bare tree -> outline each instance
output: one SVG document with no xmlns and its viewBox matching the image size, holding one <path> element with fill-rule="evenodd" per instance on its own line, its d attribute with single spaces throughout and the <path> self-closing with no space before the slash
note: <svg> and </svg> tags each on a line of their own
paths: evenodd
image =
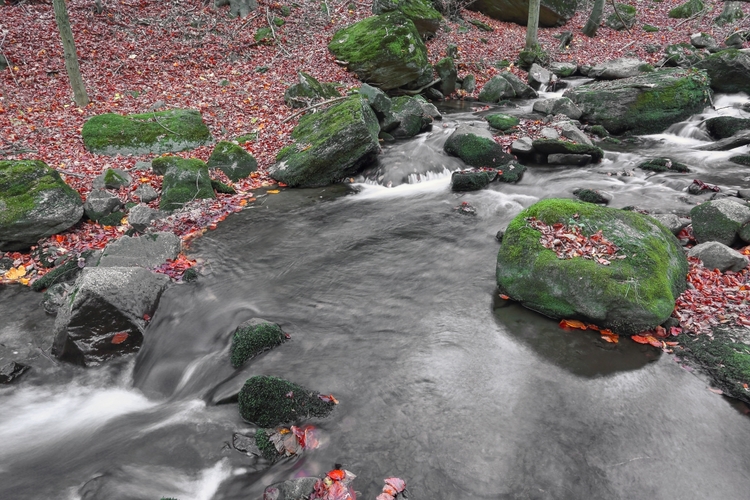
<svg viewBox="0 0 750 500">
<path fill-rule="evenodd" d="M 524 50 L 534 50 L 539 47 L 538 38 L 538 29 L 540 9 L 540 0 L 529 0 L 529 6 L 528 19 L 527 23 L 525 45 Z"/>
<path fill-rule="evenodd" d="M 582 30 L 585 35 L 589 37 L 595 37 L 602 20 L 604 8 L 605 0 L 595 0 L 591 13 L 587 22 Z"/>
<path fill-rule="evenodd" d="M 74 100 L 79 107 L 86 106 L 90 101 L 81 75 L 73 36 L 67 9 L 65 4 L 65 0 L 53 0 L 55 18 L 62 41 L 66 69 L 74 95 Z"/>
</svg>

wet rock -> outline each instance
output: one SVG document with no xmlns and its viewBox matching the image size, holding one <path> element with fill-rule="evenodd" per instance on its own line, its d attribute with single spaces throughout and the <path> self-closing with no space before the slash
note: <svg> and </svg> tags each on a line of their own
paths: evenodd
<svg viewBox="0 0 750 500">
<path fill-rule="evenodd" d="M 590 203 L 607 205 L 611 200 L 610 196 L 602 193 L 598 190 L 594 190 L 585 188 L 578 188 L 573 191 L 573 193 L 576 197 L 582 201 Z"/>
<path fill-rule="evenodd" d="M 60 359 L 87 366 L 98 364 L 115 356 L 135 351 L 140 347 L 146 323 L 144 317 L 153 315 L 161 295 L 170 280 L 167 276 L 154 273 L 143 268 L 127 267 L 85 268 L 70 293 L 70 300 L 59 310 L 55 325 L 55 340 L 52 353 Z"/>
<path fill-rule="evenodd" d="M 232 181 L 237 181 L 249 177 L 251 173 L 256 172 L 258 165 L 256 159 L 242 147 L 236 144 L 226 141 L 221 141 L 216 145 L 209 158 L 206 165 L 209 170 L 214 169 L 220 170 Z"/>
<path fill-rule="evenodd" d="M 83 206 L 85 215 L 90 219 L 97 222 L 102 220 L 114 212 L 123 208 L 123 204 L 119 197 L 107 191 L 106 189 L 99 188 L 93 190 L 89 193 Z"/>
<path fill-rule="evenodd" d="M 652 158 L 639 164 L 637 168 L 648 171 L 658 172 L 673 171 L 684 173 L 690 171 L 689 167 L 682 163 L 666 158 Z"/>
<path fill-rule="evenodd" d="M 497 176 L 497 171 L 493 169 L 484 170 L 474 169 L 469 170 L 464 170 L 453 172 L 451 179 L 451 189 L 454 191 L 473 191 L 486 188 Z"/>
<path fill-rule="evenodd" d="M 709 241 L 695 246 L 688 251 L 688 257 L 698 257 L 707 269 L 717 269 L 722 272 L 729 270 L 737 272 L 748 266 L 748 259 L 741 253 L 721 243 L 714 241 Z"/>
<path fill-rule="evenodd" d="M 750 155 L 737 155 L 729 158 L 729 161 L 742 165 L 746 166 L 750 166 Z M 747 196 L 743 196 L 739 196 L 743 198 L 748 198 Z"/>
<path fill-rule="evenodd" d="M 254 376 L 246 381 L 239 394 L 239 408 L 240 414 L 244 420 L 262 427 L 272 427 L 313 417 L 321 418 L 327 416 L 333 409 L 334 403 L 321 399 L 318 394 L 294 383 L 273 376 Z"/>
<path fill-rule="evenodd" d="M 532 139 L 528 137 L 522 137 L 512 142 L 511 147 L 511 153 L 518 155 L 527 155 L 532 153 L 534 149 L 533 148 Z"/>
<path fill-rule="evenodd" d="M 175 260 L 181 249 L 181 239 L 171 232 L 158 232 L 155 233 L 132 237 L 126 235 L 109 243 L 103 251 L 97 265 L 101 267 L 141 267 L 149 269 L 157 268 L 168 260 Z"/>
<path fill-rule="evenodd" d="M 438 110 L 433 104 L 424 102 L 420 102 L 421 108 L 422 106 L 423 115 L 429 117 L 433 120 L 442 120 L 442 114 Z"/>
<path fill-rule="evenodd" d="M 547 163 L 554 165 L 562 165 L 583 166 L 591 163 L 592 159 L 591 155 L 585 154 L 576 154 L 556 153 L 547 155 Z"/>
<path fill-rule="evenodd" d="M 574 200 L 548 199 L 539 202 L 521 212 L 507 227 L 497 258 L 496 277 L 500 291 L 528 308 L 556 319 L 576 317 L 625 335 L 631 335 L 658 326 L 671 315 L 676 299 L 685 288 L 688 265 L 681 246 L 673 234 L 647 216 L 638 213 L 604 207 Z M 571 219 L 591 232 L 601 230 L 604 237 L 619 247 L 623 259 L 611 258 L 608 266 L 580 256 L 568 259 L 549 258 L 550 251 L 540 243 L 540 232 L 529 229 L 527 217 L 534 217 L 548 225 L 557 223 L 570 224 Z"/>
<path fill-rule="evenodd" d="M 9 384 L 18 378 L 30 368 L 27 366 L 12 360 L 7 360 L 0 357 L 0 384 Z"/>
<path fill-rule="evenodd" d="M 713 143 L 695 148 L 696 149 L 704 151 L 726 151 L 749 144 L 750 144 L 750 130 L 744 130 L 738 132 L 730 137 L 719 140 Z"/>
<path fill-rule="evenodd" d="M 738 197 L 746 200 L 750 199 L 750 189 L 741 189 L 739 190 L 738 191 Z"/>
<path fill-rule="evenodd" d="M 265 351 L 282 344 L 287 338 L 279 325 L 259 318 L 253 318 L 239 325 L 235 330 L 232 336 L 232 341 L 230 351 L 231 363 L 234 368 L 239 368 L 249 359 Z"/>
<path fill-rule="evenodd" d="M 538 93 L 530 86 L 525 83 L 517 76 L 509 71 L 504 71 L 496 75 L 504 79 L 510 84 L 514 91 L 517 98 L 526 99 L 534 99 L 538 97 Z"/>
<path fill-rule="evenodd" d="M 695 238 L 700 243 L 715 241 L 731 247 L 738 240 L 738 232 L 742 226 L 750 220 L 750 208 L 745 204 L 733 199 L 727 198 L 713 201 L 708 201 L 694 207 L 690 212 Z"/>
<path fill-rule="evenodd" d="M 150 184 L 144 183 L 138 186 L 133 193 L 142 203 L 150 203 L 158 198 L 158 193 Z"/>
<path fill-rule="evenodd" d="M 490 103 L 497 103 L 502 100 L 515 97 L 517 96 L 511 84 L 505 79 L 499 76 L 493 76 L 483 87 L 480 91 L 478 97 L 479 101 Z"/>
<path fill-rule="evenodd" d="M 590 155 L 593 162 L 599 162 L 603 157 L 604 153 L 602 149 L 595 146 L 591 146 L 584 144 L 578 144 L 566 141 L 550 139 L 537 139 L 532 142 L 535 151 L 546 155 L 555 154 L 567 154 Z"/>
<path fill-rule="evenodd" d="M 406 96 L 402 96 L 392 99 L 392 115 L 399 124 L 389 132 L 395 139 L 405 139 L 413 137 L 424 131 L 428 130 L 431 126 L 432 121 L 430 117 L 425 115 L 422 106 L 422 102 L 418 99 Z"/>
<path fill-rule="evenodd" d="M 564 122 L 559 125 L 562 136 L 567 138 L 577 143 L 588 145 L 593 147 L 593 143 L 580 129 L 580 128 L 573 123 L 569 122 Z"/>
<path fill-rule="evenodd" d="M 653 67 L 641 60 L 632 58 L 620 58 L 595 65 L 589 72 L 587 76 L 601 80 L 613 80 L 632 77 L 645 73 L 654 71 Z"/>
<path fill-rule="evenodd" d="M 552 62 L 549 66 L 549 71 L 561 78 L 564 78 L 572 76 L 577 72 L 578 68 L 577 64 L 569 62 Z"/>
<path fill-rule="evenodd" d="M 552 79 L 552 75 L 549 71 L 535 63 L 531 67 L 528 72 L 528 85 L 533 89 L 537 91 L 546 87 Z"/>
<path fill-rule="evenodd" d="M 515 161 L 511 161 L 499 170 L 498 170 L 496 179 L 500 182 L 514 183 L 519 181 L 523 175 L 526 170 L 525 166 Z"/>
<path fill-rule="evenodd" d="M 676 235 L 685 227 L 690 224 L 690 219 L 686 218 L 682 218 L 674 214 L 652 214 L 651 217 L 657 220 L 674 234 Z"/>
<path fill-rule="evenodd" d="M 533 111 L 548 115 L 557 115 L 562 114 L 569 118 L 576 120 L 580 118 L 582 113 L 580 109 L 568 98 L 563 97 L 561 98 L 553 98 L 536 101 L 533 106 Z"/>
<path fill-rule="evenodd" d="M 728 49 L 710 55 L 702 61 L 695 64 L 695 68 L 705 70 L 709 76 L 711 88 L 717 92 L 728 93 L 734 93 L 741 92 L 750 93 L 750 54 L 743 50 L 733 49 Z"/>
<path fill-rule="evenodd" d="M 43 296 L 42 305 L 46 313 L 53 316 L 57 314 L 59 308 L 63 306 L 71 288 L 71 286 L 67 283 L 59 282 L 61 283 L 56 283 L 48 287 Z"/>
<path fill-rule="evenodd" d="M 502 146 L 494 141 L 491 133 L 485 129 L 465 125 L 461 125 L 449 136 L 444 145 L 444 149 L 447 154 L 458 157 L 471 167 L 483 167 L 498 168 L 515 159 L 512 155 L 504 152 Z"/>
<path fill-rule="evenodd" d="M 314 487 L 319 478 L 313 477 L 306 477 L 302 478 L 292 479 L 272 484 L 265 488 L 263 496 L 263 500 L 306 500 L 312 496 L 314 492 Z"/>
<path fill-rule="evenodd" d="M 48 167 L 44 162 L 36 160 L 0 160 L 0 252 L 26 250 L 40 239 L 63 231 L 78 223 L 84 212 L 80 195 L 63 181 L 58 172 Z"/>
<path fill-rule="evenodd" d="M 725 139 L 733 136 L 739 132 L 747 130 L 750 130 L 750 119 L 730 116 L 718 116 L 706 120 L 702 123 L 709 135 L 715 140 Z"/>
<path fill-rule="evenodd" d="M 251 455 L 255 455 L 260 456 L 260 451 L 255 442 L 255 437 L 252 437 L 237 433 L 233 433 L 232 445 L 237 451 Z"/>
<path fill-rule="evenodd" d="M 477 212 L 475 207 L 473 207 L 468 201 L 464 201 L 458 206 L 454 207 L 454 211 L 455 211 L 463 215 L 476 215 Z"/>
<path fill-rule="evenodd" d="M 161 218 L 166 215 L 161 211 L 152 209 L 144 204 L 139 204 L 132 208 L 131 209 L 128 215 L 128 222 L 137 232 L 144 232 L 149 226 L 150 228 L 152 222 Z"/>
</svg>

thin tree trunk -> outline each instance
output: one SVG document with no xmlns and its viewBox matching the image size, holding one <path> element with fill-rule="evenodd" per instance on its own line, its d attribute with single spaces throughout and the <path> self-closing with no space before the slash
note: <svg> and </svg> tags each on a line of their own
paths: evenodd
<svg viewBox="0 0 750 500">
<path fill-rule="evenodd" d="M 602 20 L 605 0 L 595 0 L 592 10 L 587 22 L 584 27 L 582 31 L 586 36 L 591 37 L 595 37 Z"/>
<path fill-rule="evenodd" d="M 524 50 L 532 50 L 538 47 L 538 39 L 537 35 L 540 10 L 540 0 L 529 0 L 529 12 L 526 30 L 526 37 Z"/>
<path fill-rule="evenodd" d="M 60 34 L 64 51 L 64 56 L 65 64 L 74 96 L 74 100 L 79 107 L 85 106 L 90 102 L 85 87 L 80 71 L 79 65 L 69 18 L 65 2 L 65 0 L 53 0 L 53 4 L 55 13 L 55 18 Z"/>
</svg>

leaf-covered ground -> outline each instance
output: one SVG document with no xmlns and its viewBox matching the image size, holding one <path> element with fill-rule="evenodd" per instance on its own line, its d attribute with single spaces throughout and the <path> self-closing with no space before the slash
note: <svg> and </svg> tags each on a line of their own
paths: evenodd
<svg viewBox="0 0 750 500">
<path fill-rule="evenodd" d="M 244 19 L 229 18 L 228 7 L 216 9 L 202 0 L 126 0 L 104 3 L 106 9 L 98 15 L 91 0 L 70 0 L 68 7 L 84 79 L 92 103 L 81 109 L 73 104 L 51 3 L 26 2 L 0 5 L 0 51 L 11 63 L 0 75 L 0 159 L 43 159 L 85 197 L 94 177 L 112 166 L 131 170 L 135 179 L 159 189 L 161 179 L 149 171 L 136 168 L 136 162 L 151 159 L 148 155 L 133 157 L 104 157 L 86 152 L 79 133 L 86 118 L 106 112 L 142 113 L 158 102 L 168 108 L 198 108 L 216 140 L 231 140 L 251 133 L 255 139 L 241 144 L 259 160 L 259 171 L 254 177 L 234 184 L 239 193 L 197 203 L 159 224 L 161 229 L 172 230 L 187 240 L 213 227 L 227 215 L 253 202 L 253 190 L 273 186 L 265 174 L 279 149 L 287 144 L 296 120 L 282 121 L 293 113 L 283 104 L 284 89 L 297 81 L 297 71 L 306 71 L 320 80 L 341 82 L 341 92 L 359 85 L 357 79 L 335 63 L 326 46 L 337 29 L 371 15 L 371 2 L 337 1 L 296 3 L 286 0 L 275 2 L 259 1 L 259 9 Z M 718 28 L 711 22 L 720 13 L 724 3 L 708 1 L 705 14 L 691 20 L 669 19 L 667 12 L 681 3 L 677 0 L 656 2 L 628 0 L 638 9 L 637 23 L 628 31 L 616 32 L 602 25 L 595 39 L 580 34 L 589 13 L 581 11 L 563 27 L 539 30 L 539 40 L 554 60 L 591 64 L 632 55 L 655 65 L 663 51 L 649 52 L 650 47 L 688 41 L 692 33 L 705 31 L 720 41 L 735 30 L 750 27 L 748 20 Z M 444 56 L 449 43 L 457 45 L 459 76 L 475 74 L 478 88 L 510 63 L 511 70 L 525 78 L 525 73 L 511 64 L 524 45 L 525 27 L 499 22 L 475 12 L 464 11 L 463 18 L 480 20 L 495 29 L 489 33 L 470 24 L 451 21 L 427 44 L 432 64 Z M 127 226 L 109 227 L 83 221 L 74 228 L 47 240 L 41 247 L 54 247 L 57 253 L 77 254 L 88 248 L 100 248 L 123 233 Z M 12 260 L 15 272 L 0 276 L 0 282 L 29 282 L 44 272 L 35 253 L 0 253 L 0 257 Z M 206 146 L 179 155 L 207 160 L 213 148 Z M 562 49 L 556 35 L 569 30 L 575 35 L 569 47 Z M 255 34 L 274 24 L 270 41 L 258 43 Z M 119 193 L 123 201 L 130 201 L 134 186 Z M 659 27 L 659 32 L 644 32 L 645 24 Z M 695 270 L 702 282 L 709 279 L 704 271 Z M 750 14 L 750 4 L 743 4 L 744 13 Z M 691 296 L 690 305 L 702 301 Z M 526 119 L 527 127 L 539 126 Z M 702 324 L 693 314 L 691 322 Z"/>
</svg>

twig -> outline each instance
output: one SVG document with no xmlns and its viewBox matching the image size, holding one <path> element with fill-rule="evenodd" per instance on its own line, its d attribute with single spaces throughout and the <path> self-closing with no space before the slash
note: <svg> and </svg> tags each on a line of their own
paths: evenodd
<svg viewBox="0 0 750 500">
<path fill-rule="evenodd" d="M 275 29 L 274 29 L 272 20 L 270 18 L 270 12 L 268 7 L 266 7 L 266 19 L 269 26 L 272 32 L 272 34 L 275 41 L 277 39 L 276 34 Z"/>
<path fill-rule="evenodd" d="M 707 10 L 705 7 L 704 9 L 700 11 L 692 16 L 676 24 L 675 27 L 676 28 L 692 20 L 705 13 Z"/>
<path fill-rule="evenodd" d="M 55 169 L 59 172 L 63 173 L 66 175 L 68 175 L 81 178 L 86 178 L 86 175 L 74 172 L 59 168 Z"/>
<path fill-rule="evenodd" d="M 610 2 L 613 8 L 616 15 L 628 33 L 630 33 L 630 29 L 629 28 L 621 16 L 615 4 L 614 0 L 610 0 Z"/>
<path fill-rule="evenodd" d="M 437 78 L 437 79 L 428 84 L 423 86 L 418 89 L 414 90 L 401 90 L 400 92 L 405 95 L 416 95 L 420 93 L 425 89 L 430 87 L 436 84 L 441 82 L 442 80 L 441 78 Z"/>
<path fill-rule="evenodd" d="M 305 108 L 291 115 L 282 121 L 281 124 L 285 123 L 300 115 L 309 110 L 328 104 L 340 101 L 349 98 L 349 96 L 344 96 L 335 98 L 315 104 Z"/>
<path fill-rule="evenodd" d="M 171 130 L 164 125 L 160 122 L 159 121 L 155 111 L 153 113 L 156 123 L 169 132 L 175 135 L 180 136 L 183 134 L 180 134 Z"/>
<path fill-rule="evenodd" d="M 634 43 L 635 43 L 635 40 L 632 41 L 625 45 L 620 49 L 619 48 L 619 52 L 621 52 L 628 47 Z"/>
</svg>

